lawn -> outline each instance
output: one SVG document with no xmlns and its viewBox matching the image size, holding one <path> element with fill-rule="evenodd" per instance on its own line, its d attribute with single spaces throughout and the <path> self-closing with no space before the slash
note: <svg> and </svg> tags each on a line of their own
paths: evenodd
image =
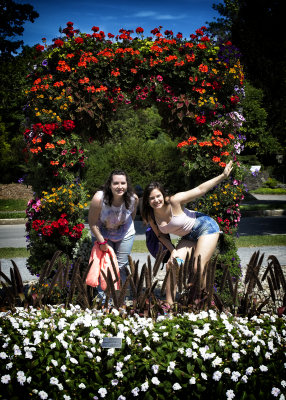
<svg viewBox="0 0 286 400">
<path fill-rule="evenodd" d="M 236 239 L 236 243 L 238 248 L 245 247 L 252 247 L 275 246 L 286 246 L 286 235 L 267 235 L 263 236 L 242 236 Z M 4 259 L 19 258 L 28 258 L 29 254 L 26 248 L 13 248 L 0 248 L 0 258 Z M 146 244 L 144 240 L 135 240 L 132 251 L 138 253 L 143 253 L 147 252 Z"/>
</svg>

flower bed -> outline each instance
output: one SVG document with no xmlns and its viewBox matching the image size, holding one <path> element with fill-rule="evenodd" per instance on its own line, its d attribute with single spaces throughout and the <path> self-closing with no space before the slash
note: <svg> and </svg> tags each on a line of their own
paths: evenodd
<svg viewBox="0 0 286 400">
<path fill-rule="evenodd" d="M 13 314 L 1 314 L 1 398 L 18 399 L 22 398 L 43 399 L 130 399 L 134 397 L 145 399 L 185 398 L 234 399 L 269 399 L 277 397 L 283 400 L 286 388 L 285 369 L 286 318 L 266 315 L 249 319 L 234 317 L 230 314 L 203 311 L 198 314 L 186 313 L 180 316 L 160 316 L 155 320 L 140 317 L 136 314 L 128 317 L 124 311 L 112 310 L 109 314 L 89 309 L 83 310 L 78 306 L 68 308 L 49 306 L 41 310 L 30 307 L 29 311 L 19 307 Z M 122 348 L 102 348 L 103 338 L 108 336 L 122 338 Z"/>
</svg>

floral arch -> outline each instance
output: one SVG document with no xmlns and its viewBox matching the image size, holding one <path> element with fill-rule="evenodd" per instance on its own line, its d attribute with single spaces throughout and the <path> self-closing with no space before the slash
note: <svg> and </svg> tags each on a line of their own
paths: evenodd
<svg viewBox="0 0 286 400">
<path fill-rule="evenodd" d="M 121 29 L 117 37 L 110 33 L 106 36 L 98 27 L 92 27 L 90 34 L 75 31 L 71 21 L 63 31 L 65 37 L 54 40 L 53 45 L 36 45 L 37 57 L 33 71 L 29 77 L 31 84 L 27 92 L 27 128 L 24 133 L 31 170 L 29 180 L 35 191 L 35 198 L 30 201 L 27 211 L 28 220 L 27 227 L 30 252 L 30 269 L 34 271 L 38 268 L 35 264 L 37 251 L 41 253 L 43 260 L 59 249 L 71 255 L 74 248 L 83 238 L 83 209 L 85 205 L 84 190 L 76 180 L 85 164 L 84 142 L 92 137 L 104 142 L 107 134 L 106 122 L 121 104 L 130 104 L 133 108 L 146 107 L 156 104 L 170 135 L 174 133 L 183 139 L 178 144 L 187 174 L 198 182 L 213 176 L 221 171 L 227 160 L 234 159 L 235 166 L 231 180 L 210 193 L 196 205 L 216 218 L 225 233 L 231 233 L 239 221 L 239 205 L 243 195 L 240 167 L 237 155 L 244 139 L 239 133 L 243 118 L 240 111 L 240 102 L 244 95 L 243 84 L 243 74 L 237 51 L 230 42 L 214 41 L 205 34 L 205 26 L 199 29 L 187 39 L 168 30 L 161 34 L 161 28 L 152 29 L 150 37 L 144 38 L 142 28 L 138 27 L 135 32 Z"/>
</svg>

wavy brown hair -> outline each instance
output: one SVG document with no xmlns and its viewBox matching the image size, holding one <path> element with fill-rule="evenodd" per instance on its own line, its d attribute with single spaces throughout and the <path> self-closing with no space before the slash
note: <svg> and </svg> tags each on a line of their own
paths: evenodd
<svg viewBox="0 0 286 400">
<path fill-rule="evenodd" d="M 131 199 L 134 194 L 134 192 L 130 179 L 128 175 L 125 171 L 121 170 L 113 170 L 110 174 L 107 180 L 103 186 L 102 188 L 104 195 L 104 201 L 110 206 L 112 205 L 113 195 L 111 189 L 111 183 L 114 175 L 120 175 L 125 176 L 127 183 L 127 190 L 124 194 L 123 196 L 125 204 L 126 209 L 129 209 L 131 204 Z"/>
<path fill-rule="evenodd" d="M 169 195 L 163 186 L 163 185 L 158 182 L 151 182 L 144 190 L 143 194 L 141 210 L 141 215 L 144 222 L 147 223 L 152 219 L 154 219 L 154 215 L 153 208 L 150 206 L 149 201 L 149 197 L 151 192 L 155 189 L 157 189 L 162 193 L 164 200 L 165 203 L 169 204 L 170 203 L 166 199 Z"/>
</svg>

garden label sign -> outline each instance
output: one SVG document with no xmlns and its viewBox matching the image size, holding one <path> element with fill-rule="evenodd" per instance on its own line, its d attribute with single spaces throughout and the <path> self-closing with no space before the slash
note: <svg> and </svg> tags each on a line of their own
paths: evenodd
<svg viewBox="0 0 286 400">
<path fill-rule="evenodd" d="M 101 346 L 103 348 L 121 348 L 122 346 L 122 338 L 116 337 L 104 337 Z"/>
</svg>

